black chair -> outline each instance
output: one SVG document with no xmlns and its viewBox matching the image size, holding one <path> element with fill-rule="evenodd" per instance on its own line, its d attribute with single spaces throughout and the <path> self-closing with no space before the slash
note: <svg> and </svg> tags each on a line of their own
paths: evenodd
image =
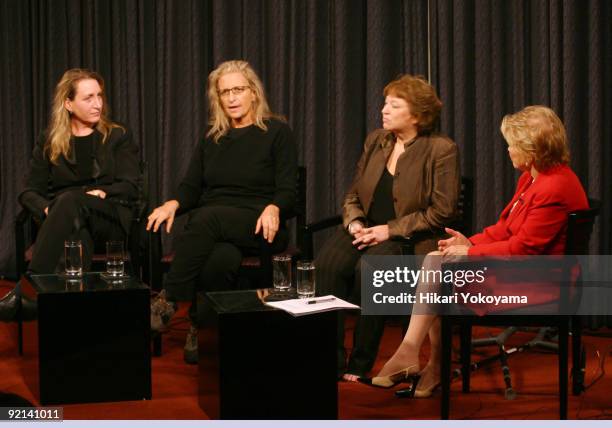
<svg viewBox="0 0 612 428">
<path fill-rule="evenodd" d="M 521 326 L 552 326 L 558 330 L 558 339 L 560 419 L 567 419 L 568 387 L 568 338 L 571 329 L 573 365 L 572 369 L 573 393 L 577 395 L 580 391 L 581 321 L 579 316 L 571 315 L 520 315 L 515 309 L 514 314 L 499 314 L 479 316 L 469 314 L 461 315 L 442 315 L 441 320 L 442 351 L 441 356 L 441 384 L 442 388 L 441 411 L 441 419 L 449 419 L 450 403 L 452 325 L 460 325 L 460 340 L 462 391 L 466 394 L 470 389 L 472 330 L 472 325 L 498 326 L 502 325 Z M 569 213 L 565 255 L 581 255 L 588 254 L 589 243 L 595 219 L 599 212 L 599 202 L 590 200 L 591 209 Z M 580 278 L 576 285 L 576 293 L 570 297 L 568 287 L 564 287 L 559 298 L 562 303 L 578 300 L 580 295 Z M 471 269 L 482 262 L 464 262 L 443 264 L 442 270 L 453 269 Z M 503 263 L 508 269 L 512 269 L 512 263 L 524 263 L 508 261 Z"/>
<path fill-rule="evenodd" d="M 138 199 L 131 204 L 133 215 L 126 243 L 127 257 L 126 269 L 133 275 L 138 276 L 144 283 L 149 283 L 150 272 L 147 268 L 148 252 L 147 240 L 145 238 L 146 217 L 148 213 L 148 168 L 146 162 L 141 162 L 139 166 L 140 170 Z M 37 218 L 27 209 L 22 209 L 17 216 L 15 222 L 16 275 L 19 280 L 25 273 L 32 256 L 38 229 L 42 220 Z M 95 252 L 92 256 L 92 270 L 105 270 L 106 253 Z M 19 354 L 23 355 L 22 328 L 22 321 L 18 319 L 18 338 Z"/>
<path fill-rule="evenodd" d="M 294 212 L 289 214 L 284 220 L 288 221 L 295 218 L 295 226 L 297 246 L 290 243 L 282 253 L 273 253 L 270 245 L 261 237 L 260 242 L 259 256 L 247 256 L 242 259 L 237 281 L 236 289 L 263 288 L 269 288 L 272 283 L 272 256 L 288 256 L 294 259 L 301 254 L 300 247 L 301 237 L 298 232 L 304 228 L 306 212 L 306 167 L 298 167 L 296 182 L 296 202 Z M 160 230 L 156 233 L 150 232 L 148 236 L 150 248 L 148 266 L 151 273 L 151 289 L 156 290 L 161 290 L 163 285 L 163 275 L 168 272 L 171 264 L 174 259 L 174 252 L 163 252 L 161 235 Z M 153 335 L 153 355 L 161 356 L 161 335 Z"/>
</svg>

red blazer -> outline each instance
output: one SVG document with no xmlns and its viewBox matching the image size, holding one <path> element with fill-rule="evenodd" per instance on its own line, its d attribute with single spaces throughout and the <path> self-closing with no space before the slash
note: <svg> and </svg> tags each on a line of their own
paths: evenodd
<svg viewBox="0 0 612 428">
<path fill-rule="evenodd" d="M 567 219 L 570 212 L 588 208 L 588 201 L 579 179 L 568 166 L 560 166 L 538 175 L 533 183 L 530 173 L 526 172 L 520 177 L 515 194 L 510 202 L 502 212 L 497 224 L 486 228 L 480 233 L 469 238 L 473 245 L 469 250 L 470 255 L 484 256 L 497 255 L 564 255 L 567 226 Z M 503 281 L 491 272 L 480 289 L 486 295 L 528 295 L 528 306 L 545 304 L 559 299 L 559 287 L 554 284 L 519 284 L 512 281 Z M 499 312 L 526 305 L 512 304 L 499 307 L 489 304 L 468 304 L 467 306 L 478 315 Z"/>
<path fill-rule="evenodd" d="M 545 255 L 564 254 L 568 214 L 573 211 L 587 209 L 589 205 L 583 188 L 577 176 L 568 166 L 558 166 L 546 172 L 541 172 L 533 182 L 529 172 L 523 173 L 519 180 L 515 194 L 510 202 L 502 212 L 497 223 L 484 229 L 481 233 L 471 236 L 469 239 L 473 245 L 469 250 L 469 255 Z"/>
</svg>

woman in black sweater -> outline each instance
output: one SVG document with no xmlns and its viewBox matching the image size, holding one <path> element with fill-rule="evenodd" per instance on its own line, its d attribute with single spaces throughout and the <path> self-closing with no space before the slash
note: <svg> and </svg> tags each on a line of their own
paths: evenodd
<svg viewBox="0 0 612 428">
<path fill-rule="evenodd" d="M 126 127 L 108 120 L 103 78 L 98 73 L 82 69 L 72 69 L 65 72 L 55 89 L 49 126 L 36 143 L 33 152 L 30 169 L 25 188 L 19 196 L 19 201 L 41 224 L 28 269 L 30 273 L 44 274 L 64 270 L 60 262 L 65 240 L 81 240 L 83 249 L 83 266 L 85 270 L 89 267 L 95 244 L 111 240 L 124 240 L 127 234 L 132 214 L 130 206 L 138 196 L 138 149 Z M 13 291 L 0 302 L 0 319 L 10 319 L 14 311 L 15 295 Z"/>
<path fill-rule="evenodd" d="M 258 254 L 261 236 L 277 250 L 281 250 L 287 245 L 287 234 L 282 232 L 282 219 L 292 210 L 295 203 L 295 182 L 297 170 L 297 158 L 293 135 L 288 125 L 271 112 L 268 106 L 261 81 L 246 61 L 228 61 L 223 63 L 208 76 L 208 92 L 210 119 L 208 132 L 196 147 L 186 174 L 173 197 L 154 210 L 148 218 L 147 230 L 157 231 L 164 222 L 166 231 L 170 233 L 176 214 L 188 212 L 187 225 L 175 242 L 175 257 L 164 283 L 164 289 L 152 303 L 151 314 L 151 328 L 156 331 L 162 330 L 176 311 L 176 300 L 194 297 L 200 277 L 206 290 L 231 288 L 243 255 Z M 197 331 L 193 325 L 189 332 L 185 349 L 185 361 L 197 363 Z"/>
</svg>

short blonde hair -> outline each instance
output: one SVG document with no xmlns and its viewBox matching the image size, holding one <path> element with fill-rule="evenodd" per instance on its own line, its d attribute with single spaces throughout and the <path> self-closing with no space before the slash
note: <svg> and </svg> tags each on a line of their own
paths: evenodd
<svg viewBox="0 0 612 428">
<path fill-rule="evenodd" d="M 249 87 L 253 91 L 255 98 L 253 109 L 255 125 L 266 132 L 267 127 L 263 120 L 271 118 L 283 119 L 282 117 L 271 112 L 265 94 L 262 82 L 248 62 L 241 60 L 231 60 L 222 63 L 214 70 L 210 74 L 208 78 L 208 86 L 207 90 L 209 103 L 209 124 L 211 127 L 206 136 L 208 137 L 212 136 L 216 143 L 231 127 L 229 118 L 226 115 L 220 100 L 218 84 L 220 77 L 226 74 L 238 72 L 242 74 L 248 82 Z"/>
<path fill-rule="evenodd" d="M 508 144 L 515 147 L 527 157 L 533 161 L 533 166 L 539 171 L 544 171 L 556 166 L 569 164 L 570 158 L 565 127 L 560 119 L 553 110 L 545 106 L 536 105 L 526 107 L 516 113 L 507 115 L 502 119 L 501 131 Z"/>
<path fill-rule="evenodd" d="M 384 91 L 384 97 L 389 95 L 398 97 L 403 99 L 409 104 L 412 114 L 416 117 L 418 122 L 417 126 L 419 134 L 426 134 L 433 131 L 437 123 L 440 113 L 443 104 L 437 95 L 435 90 L 427 81 L 423 76 L 416 76 L 405 74 L 385 86 Z"/>
</svg>

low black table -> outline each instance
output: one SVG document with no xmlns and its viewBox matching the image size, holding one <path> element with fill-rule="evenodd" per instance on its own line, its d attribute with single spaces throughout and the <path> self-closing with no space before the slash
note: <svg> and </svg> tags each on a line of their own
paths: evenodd
<svg viewBox="0 0 612 428">
<path fill-rule="evenodd" d="M 38 303 L 38 320 L 24 324 L 26 356 L 33 364 L 26 364 L 24 375 L 42 404 L 58 404 L 151 399 L 150 310 L 150 292 L 147 286 L 134 278 L 111 282 L 101 279 L 99 273 L 87 273 L 79 280 L 68 280 L 56 275 L 32 275 L 22 282 L 22 292 Z"/>
<path fill-rule="evenodd" d="M 212 419 L 337 419 L 337 394 L 336 354 L 337 312 L 327 312 L 295 317 L 285 312 L 264 305 L 261 298 L 268 294 L 268 290 L 249 290 L 198 293 L 199 354 L 199 405 Z"/>
</svg>

